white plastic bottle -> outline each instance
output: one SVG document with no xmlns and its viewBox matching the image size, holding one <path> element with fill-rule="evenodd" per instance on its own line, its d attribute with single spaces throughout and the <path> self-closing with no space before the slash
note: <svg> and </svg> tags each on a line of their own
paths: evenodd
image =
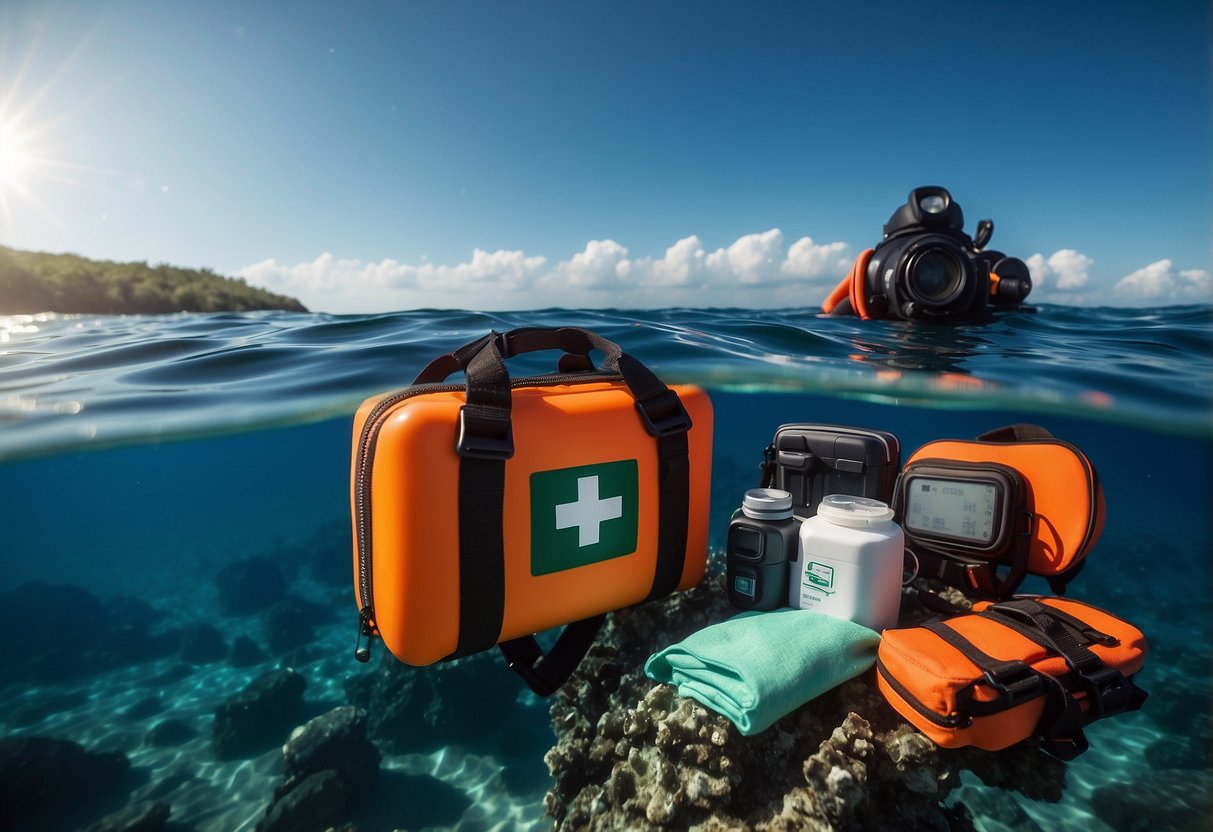
<svg viewBox="0 0 1213 832">
<path fill-rule="evenodd" d="M 794 570 L 789 587 L 789 606 L 810 609 L 858 623 L 877 631 L 896 626 L 899 613 L 902 581 L 904 541 L 902 529 L 892 521 L 894 511 L 883 502 L 868 498 L 843 495 L 831 495 L 823 498 L 815 516 L 804 521 L 800 530 L 799 575 Z"/>
</svg>

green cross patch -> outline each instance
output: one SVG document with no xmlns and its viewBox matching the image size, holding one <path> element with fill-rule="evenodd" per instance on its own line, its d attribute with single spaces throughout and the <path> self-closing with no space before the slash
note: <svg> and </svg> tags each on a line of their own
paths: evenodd
<svg viewBox="0 0 1213 832">
<path fill-rule="evenodd" d="M 531 518 L 531 575 L 544 575 L 630 554 L 636 550 L 638 534 L 638 461 L 631 459 L 533 473 L 530 478 Z"/>
</svg>

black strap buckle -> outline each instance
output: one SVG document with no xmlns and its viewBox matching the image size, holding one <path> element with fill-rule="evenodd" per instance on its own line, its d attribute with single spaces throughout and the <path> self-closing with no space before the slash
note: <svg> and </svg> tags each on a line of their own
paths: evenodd
<svg viewBox="0 0 1213 832">
<path fill-rule="evenodd" d="M 644 400 L 636 400 L 635 405 L 640 414 L 647 432 L 652 436 L 660 438 L 687 431 L 693 426 L 690 417 L 677 394 L 667 387 L 664 391 Z"/>
<path fill-rule="evenodd" d="M 457 436 L 456 452 L 460 458 L 472 458 L 502 460 L 511 458 L 514 453 L 512 424 L 508 411 L 500 413 L 484 408 L 469 409 L 468 404 L 460 408 Z"/>
<path fill-rule="evenodd" d="M 983 675 L 985 683 L 999 694 L 1005 708 L 1014 707 L 1039 695 L 1043 689 L 1043 684 L 1039 674 L 1024 662 L 1015 660 L 997 664 L 986 669 Z"/>
<path fill-rule="evenodd" d="M 504 332 L 498 332 L 494 331 L 492 336 L 500 354 L 503 359 L 509 359 L 515 355 L 513 344 L 513 340 L 517 333 L 517 329 Z"/>
<path fill-rule="evenodd" d="M 1096 719 L 1128 710 L 1133 699 L 1134 686 L 1117 670 L 1106 666 L 1081 675 L 1083 687 L 1086 692 L 1089 709 Z"/>
</svg>

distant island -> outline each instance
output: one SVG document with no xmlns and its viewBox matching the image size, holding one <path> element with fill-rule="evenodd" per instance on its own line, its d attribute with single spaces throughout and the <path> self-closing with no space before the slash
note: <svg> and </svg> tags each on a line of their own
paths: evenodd
<svg viewBox="0 0 1213 832">
<path fill-rule="evenodd" d="M 187 269 L 164 265 L 151 266 L 144 262 L 119 263 L 93 260 L 71 254 L 54 254 L 23 251 L 0 246 L 0 314 L 26 314 L 46 312 L 106 314 L 158 314 L 162 313 L 273 310 L 308 312 L 298 300 L 250 286 L 242 279 L 221 276 L 208 269 Z"/>
</svg>

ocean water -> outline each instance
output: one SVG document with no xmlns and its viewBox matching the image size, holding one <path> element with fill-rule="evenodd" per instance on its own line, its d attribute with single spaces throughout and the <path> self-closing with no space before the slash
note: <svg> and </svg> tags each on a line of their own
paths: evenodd
<svg viewBox="0 0 1213 832">
<path fill-rule="evenodd" d="M 1043 829 L 1109 830 L 1093 812 L 1092 793 L 1101 786 L 1138 783 L 1155 771 L 1209 770 L 1213 690 L 1213 306 L 1123 310 L 1045 307 L 980 324 L 931 326 L 821 318 L 809 310 L 546 311 L 494 315 L 432 310 L 369 316 L 267 313 L 118 317 L 45 315 L 0 318 L 0 616 L 6 635 L 0 654 L 0 719 L 5 737 L 52 737 L 127 755 L 131 768 L 121 783 L 95 799 L 67 802 L 28 828 L 71 830 L 131 801 L 156 800 L 171 806 L 174 829 L 252 830 L 282 778 L 281 739 L 222 758 L 214 750 L 210 728 L 216 708 L 269 669 L 293 666 L 308 682 L 299 722 L 346 703 L 346 683 L 375 669 L 353 661 L 356 615 L 350 578 L 349 459 L 352 413 L 364 397 L 406 385 L 429 359 L 492 330 L 524 325 L 577 325 L 615 340 L 669 382 L 698 382 L 710 391 L 716 412 L 711 521 L 713 548 L 719 550 L 729 514 L 757 477 L 761 451 L 781 422 L 815 421 L 889 430 L 901 438 L 903 457 L 932 438 L 968 438 L 1004 424 L 1034 422 L 1084 449 L 1098 471 L 1109 506 L 1104 534 L 1070 593 L 1120 614 L 1146 632 L 1152 652 L 1139 681 L 1152 694 L 1144 709 L 1090 727 L 1091 751 L 1070 765 L 1065 796 L 1056 804 L 1015 797 L 1027 818 Z M 424 827 L 544 829 L 545 751 L 552 741 L 547 707 L 518 686 L 509 732 L 415 738 L 383 756 L 381 783 L 353 816 L 362 831 Z M 287 633 L 268 610 L 233 612 L 219 590 L 225 568 L 267 558 L 281 574 L 265 591 L 295 604 Z M 510 360 L 516 375 L 551 370 L 552 353 Z M 982 806 L 976 782 L 951 797 Z M 1007 828 L 977 811 L 980 829 Z"/>
</svg>

